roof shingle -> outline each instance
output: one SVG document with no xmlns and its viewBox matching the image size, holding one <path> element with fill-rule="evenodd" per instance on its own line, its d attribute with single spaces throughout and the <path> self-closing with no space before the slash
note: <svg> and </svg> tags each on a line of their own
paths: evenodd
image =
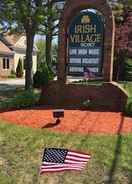
<svg viewBox="0 0 132 184">
<path fill-rule="evenodd" d="M 0 53 L 6 53 L 13 54 L 13 50 L 12 52 L 11 49 L 9 49 L 1 40 L 0 43 Z"/>
</svg>

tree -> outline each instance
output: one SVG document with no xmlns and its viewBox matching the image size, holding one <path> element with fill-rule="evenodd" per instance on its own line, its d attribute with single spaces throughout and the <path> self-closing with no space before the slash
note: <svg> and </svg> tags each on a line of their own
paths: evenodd
<svg viewBox="0 0 132 184">
<path fill-rule="evenodd" d="M 23 70 L 22 61 L 20 57 L 18 63 L 16 70 L 16 76 L 19 78 L 23 77 Z"/>
<path fill-rule="evenodd" d="M 116 25 L 116 49 L 117 53 L 124 52 L 125 52 L 126 55 L 131 55 L 132 57 L 132 12 L 128 10 L 127 13 L 125 10 L 122 23 L 118 25 Z"/>
<path fill-rule="evenodd" d="M 20 31 L 24 30 L 26 34 L 27 41 L 26 58 L 26 66 L 25 64 L 26 70 L 25 77 L 26 79 L 25 88 L 28 89 L 32 87 L 32 65 L 32 55 L 33 51 L 34 37 L 39 28 L 40 24 L 44 21 L 45 17 L 45 1 L 43 0 L 25 0 L 17 1 L 19 0 L 14 0 L 14 4 L 13 8 L 14 12 L 14 16 L 16 23 L 16 29 L 20 30 Z"/>
<path fill-rule="evenodd" d="M 7 0 L 9 1 L 5 0 L 0 0 L 0 34 L 2 34 L 6 32 L 10 29 L 10 25 L 12 21 L 11 20 L 11 16 L 10 11 L 11 11 L 10 7 L 12 3 L 12 0 Z"/>
<path fill-rule="evenodd" d="M 116 29 L 115 46 L 115 54 L 117 65 L 117 74 L 116 79 L 119 80 L 117 79 L 123 80 L 124 78 L 124 61 L 126 57 L 132 57 L 132 28 L 131 30 L 132 24 L 132 13 L 128 8 L 127 11 L 125 9 L 122 16 L 123 18 L 121 22 L 116 23 Z"/>
<path fill-rule="evenodd" d="M 40 25 L 45 21 L 46 13 L 49 13 L 46 11 L 47 1 L 43 0 L 20 0 L 22 1 L 16 0 L 1 0 L 5 8 L 6 6 L 7 15 L 8 13 L 7 19 L 8 17 L 6 24 L 8 23 L 14 29 L 11 29 L 17 32 L 25 32 L 26 36 L 27 43 L 26 56 L 26 67 L 25 80 L 26 78 L 25 88 L 28 89 L 32 87 L 32 54 L 33 50 L 34 38 L 35 34 L 37 33 L 40 28 Z"/>
<path fill-rule="evenodd" d="M 9 25 L 17 32 L 25 32 L 27 40 L 26 59 L 26 70 L 25 77 L 26 81 L 25 85 L 25 89 L 28 89 L 32 87 L 32 77 L 33 79 L 32 72 L 32 54 L 33 50 L 34 38 L 35 34 L 43 30 L 43 32 L 47 32 L 46 37 L 46 47 L 47 49 L 46 54 L 47 62 L 50 66 L 51 57 L 50 59 L 51 53 L 50 55 L 51 48 L 51 44 L 52 40 L 51 36 L 52 26 L 51 16 L 54 20 L 55 14 L 55 9 L 53 6 L 54 2 L 59 1 L 59 0 L 9 0 L 1 0 L 3 6 L 6 13 L 5 14 L 7 18 L 6 20 Z M 45 27 L 44 22 L 48 22 L 47 31 L 46 29 L 46 25 Z"/>
<path fill-rule="evenodd" d="M 44 34 L 46 38 L 45 54 L 47 66 L 48 66 L 50 70 L 51 66 L 52 60 L 51 54 L 52 50 L 52 41 L 54 36 L 57 36 L 58 32 L 59 19 L 61 11 L 56 9 L 56 3 L 61 3 L 65 1 L 63 0 L 48 0 L 47 3 L 47 9 L 46 9 L 48 13 L 47 14 L 45 21 L 44 20 L 42 27 L 41 26 L 42 30 L 40 28 L 40 34 Z"/>
<path fill-rule="evenodd" d="M 35 44 L 37 48 L 37 70 L 40 70 L 42 65 L 40 64 L 44 63 L 48 66 L 46 60 L 46 49 L 45 51 L 46 44 L 45 39 L 46 38 L 42 37 L 37 39 Z M 51 60 L 50 67 L 48 67 L 49 69 L 50 70 L 54 69 L 53 68 L 53 64 L 54 66 L 56 65 L 57 57 L 58 48 L 57 44 L 53 43 L 55 44 L 52 44 L 52 47 L 50 52 L 51 56 Z"/>
<path fill-rule="evenodd" d="M 132 22 L 131 16 L 132 8 L 132 1 L 126 0 L 110 0 L 111 6 L 112 4 L 112 9 L 115 16 L 116 27 L 115 36 L 115 53 L 114 72 L 114 80 L 123 80 L 124 78 L 124 70 L 125 64 L 124 62 L 126 57 L 131 56 L 132 58 L 132 39 L 131 35 L 132 31 L 131 32 Z"/>
<path fill-rule="evenodd" d="M 45 49 L 46 43 L 45 42 L 45 38 L 39 38 L 41 39 L 37 39 L 35 44 L 37 48 L 37 70 L 40 70 L 41 66 L 41 62 L 42 63 L 46 62 L 45 55 Z"/>
</svg>

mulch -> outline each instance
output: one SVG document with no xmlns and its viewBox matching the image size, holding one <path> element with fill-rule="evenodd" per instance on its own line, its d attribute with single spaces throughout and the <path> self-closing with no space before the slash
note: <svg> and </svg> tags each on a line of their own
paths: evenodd
<svg viewBox="0 0 132 184">
<path fill-rule="evenodd" d="M 53 109 L 35 108 L 31 109 L 22 109 L 16 110 L 4 111 L 0 113 L 0 118 L 1 120 L 5 120 L 15 124 L 24 125 L 35 128 L 39 128 L 52 130 L 64 132 L 88 133 L 107 133 L 111 134 L 128 133 L 132 133 L 132 118 L 127 117 L 123 116 L 121 112 L 103 112 L 97 111 L 79 110 L 73 109 L 75 110 L 67 109 L 64 112 L 64 118 L 61 119 L 60 123 L 56 121 L 53 117 Z"/>
</svg>

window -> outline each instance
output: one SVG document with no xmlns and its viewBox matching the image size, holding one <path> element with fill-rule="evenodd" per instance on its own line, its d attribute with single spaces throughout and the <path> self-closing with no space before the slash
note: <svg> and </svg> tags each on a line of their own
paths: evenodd
<svg viewBox="0 0 132 184">
<path fill-rule="evenodd" d="M 9 58 L 3 58 L 3 69 L 9 69 Z"/>
</svg>

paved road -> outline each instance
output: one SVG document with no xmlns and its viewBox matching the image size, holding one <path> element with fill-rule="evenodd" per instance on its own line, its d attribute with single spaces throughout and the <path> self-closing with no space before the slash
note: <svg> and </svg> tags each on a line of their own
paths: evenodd
<svg viewBox="0 0 132 184">
<path fill-rule="evenodd" d="M 4 91 L 18 88 L 19 87 L 24 87 L 25 83 L 25 79 L 0 79 L 0 91 Z"/>
</svg>

